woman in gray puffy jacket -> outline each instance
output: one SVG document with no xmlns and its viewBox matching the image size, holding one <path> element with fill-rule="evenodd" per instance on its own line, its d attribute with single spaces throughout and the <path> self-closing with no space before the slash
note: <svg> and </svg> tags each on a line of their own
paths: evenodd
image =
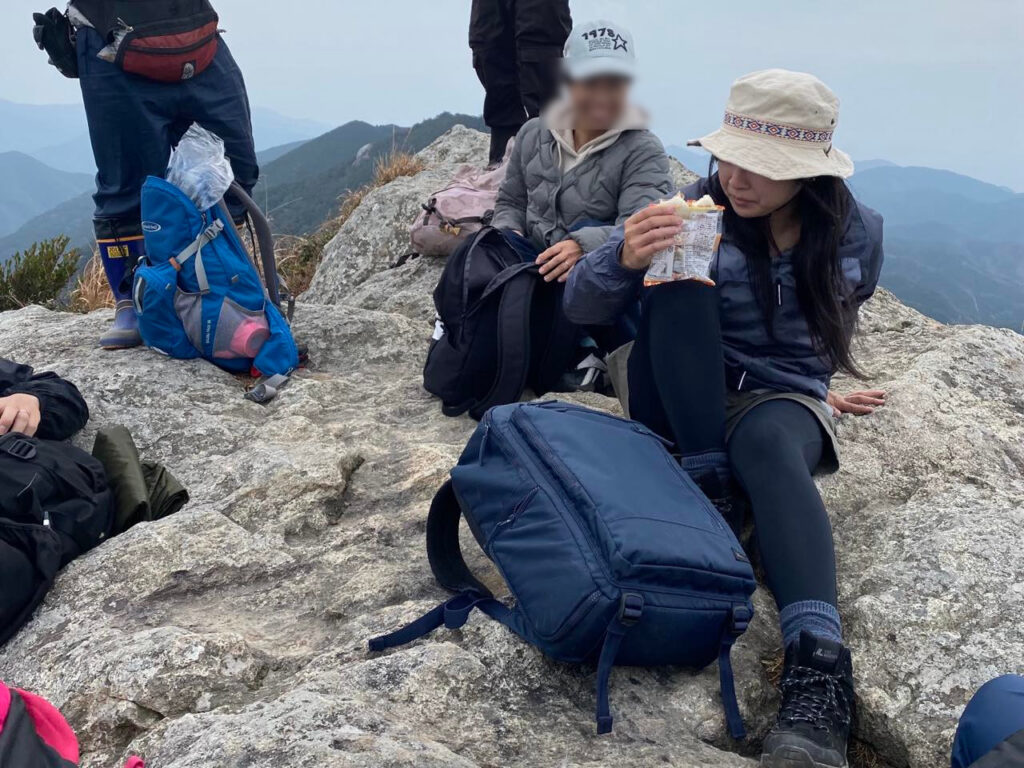
<svg viewBox="0 0 1024 768">
<path fill-rule="evenodd" d="M 643 309 L 634 345 L 614 352 L 608 368 L 621 370 L 615 387 L 630 415 L 674 441 L 684 466 L 736 528 L 740 527 L 729 502 L 733 475 L 749 500 L 764 574 L 779 607 L 785 657 L 779 716 L 762 749 L 762 766 L 844 767 L 854 698 L 851 657 L 843 642 L 837 599 L 835 555 L 829 519 L 812 474 L 836 469 L 839 463 L 832 414 L 869 411 L 884 403 L 884 391 L 859 392 L 844 399 L 828 392 L 833 371 L 858 374 L 851 346 L 859 307 L 875 290 L 883 258 L 881 216 L 855 201 L 843 180 L 854 172 L 849 158 L 831 144 L 838 117 L 838 99 L 818 78 L 781 69 L 748 74 L 733 84 L 722 127 L 699 141 L 717 160 L 717 171 L 682 192 L 690 200 L 708 194 L 724 209 L 722 240 L 712 267 L 713 286 L 693 279 L 641 287 L 654 255 L 672 246 L 683 223 L 671 206 L 651 206 L 630 217 L 604 244 L 577 264 L 569 277 L 563 305 L 569 319 L 580 324 L 611 323 L 643 293 Z"/>
<path fill-rule="evenodd" d="M 527 122 L 518 133 L 496 204 L 493 226 L 518 234 L 515 244 L 521 253 L 534 255 L 546 280 L 564 282 L 574 265 L 586 253 L 602 246 L 614 229 L 636 211 L 669 194 L 672 186 L 667 156 L 659 140 L 646 127 L 646 117 L 628 98 L 635 65 L 634 39 L 625 28 L 604 20 L 576 25 L 566 43 L 563 64 L 568 84 L 565 97 L 548 108 L 542 115 Z"/>
</svg>

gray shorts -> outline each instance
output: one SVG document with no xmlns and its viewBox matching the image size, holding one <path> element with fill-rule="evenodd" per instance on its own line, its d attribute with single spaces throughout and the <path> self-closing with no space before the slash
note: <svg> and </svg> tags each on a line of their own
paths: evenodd
<svg viewBox="0 0 1024 768">
<path fill-rule="evenodd" d="M 835 422 L 829 405 L 818 399 L 798 393 L 761 390 L 757 391 L 731 391 L 726 394 L 726 435 L 727 441 L 744 416 L 760 404 L 772 400 L 791 400 L 804 405 L 821 424 L 824 440 L 822 457 L 816 469 L 816 473 L 833 473 L 839 468 L 839 450 Z M 632 342 L 615 350 L 606 358 L 610 379 L 625 416 L 629 416 L 628 359 L 633 347 Z"/>
</svg>

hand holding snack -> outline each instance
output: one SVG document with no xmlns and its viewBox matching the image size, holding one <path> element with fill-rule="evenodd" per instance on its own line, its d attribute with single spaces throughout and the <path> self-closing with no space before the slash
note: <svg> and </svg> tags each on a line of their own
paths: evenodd
<svg viewBox="0 0 1024 768">
<path fill-rule="evenodd" d="M 679 195 L 669 200 L 657 206 L 662 209 L 671 208 L 682 223 L 672 242 L 653 256 L 644 282 L 647 286 L 669 281 L 692 279 L 713 285 L 710 275 L 711 265 L 720 243 L 723 206 L 717 206 L 709 195 L 704 195 L 699 201 L 688 201 Z"/>
<path fill-rule="evenodd" d="M 653 205 L 639 211 L 628 218 L 624 224 L 624 242 L 620 257 L 621 264 L 628 269 L 641 270 L 649 267 L 654 256 L 658 253 L 672 247 L 684 221 L 676 214 L 675 208 L 665 205 Z"/>
</svg>

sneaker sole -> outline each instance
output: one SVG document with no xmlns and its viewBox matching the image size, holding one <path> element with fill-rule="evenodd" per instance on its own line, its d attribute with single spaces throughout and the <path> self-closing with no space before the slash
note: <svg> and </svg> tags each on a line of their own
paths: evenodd
<svg viewBox="0 0 1024 768">
<path fill-rule="evenodd" d="M 779 747 L 773 754 L 762 754 L 760 764 L 761 768 L 847 768 L 848 764 L 845 760 L 840 766 L 815 761 L 806 750 L 793 746 Z"/>
</svg>

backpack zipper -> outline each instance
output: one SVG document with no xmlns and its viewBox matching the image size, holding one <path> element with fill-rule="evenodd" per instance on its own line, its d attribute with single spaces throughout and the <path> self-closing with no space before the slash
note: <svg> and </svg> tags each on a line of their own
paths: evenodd
<svg viewBox="0 0 1024 768">
<path fill-rule="evenodd" d="M 539 491 L 539 486 L 535 486 L 517 503 L 512 512 L 507 518 L 499 522 L 494 528 L 488 538 L 484 549 L 490 556 L 493 552 L 492 547 L 496 540 L 502 532 L 514 525 L 520 515 L 526 508 Z"/>
</svg>

